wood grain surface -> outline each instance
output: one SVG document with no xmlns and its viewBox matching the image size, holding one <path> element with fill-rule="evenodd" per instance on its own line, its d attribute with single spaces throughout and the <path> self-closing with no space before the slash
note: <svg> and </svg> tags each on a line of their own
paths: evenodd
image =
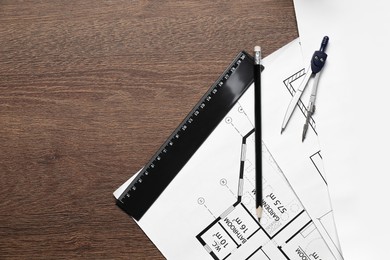
<svg viewBox="0 0 390 260">
<path fill-rule="evenodd" d="M 195 1 L 26 1 L 0 0 L 0 259 L 165 259 L 129 216 L 116 206 L 112 192 L 148 161 L 154 153 L 227 66 L 239 51 L 246 50 L 251 53 L 254 45 L 260 44 L 265 56 L 298 37 L 292 0 Z"/>
</svg>

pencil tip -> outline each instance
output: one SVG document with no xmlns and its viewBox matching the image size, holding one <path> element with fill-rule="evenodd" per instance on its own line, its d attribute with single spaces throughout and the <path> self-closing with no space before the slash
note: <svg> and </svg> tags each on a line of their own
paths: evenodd
<svg viewBox="0 0 390 260">
<path fill-rule="evenodd" d="M 262 208 L 260 205 L 258 208 L 257 206 L 256 213 L 257 216 L 258 218 L 259 223 L 262 215 Z"/>
<path fill-rule="evenodd" d="M 284 129 L 282 126 L 281 131 L 281 135 L 283 133 Z"/>
</svg>

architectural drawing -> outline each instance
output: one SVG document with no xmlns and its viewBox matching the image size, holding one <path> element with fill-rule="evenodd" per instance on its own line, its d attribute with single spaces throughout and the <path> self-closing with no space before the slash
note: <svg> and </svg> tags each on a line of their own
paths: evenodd
<svg viewBox="0 0 390 260">
<path fill-rule="evenodd" d="M 235 124 L 235 119 L 228 115 L 224 122 L 232 126 L 242 138 L 241 151 L 240 165 L 240 169 L 236 176 L 239 180 L 235 192 L 237 200 L 196 236 L 199 242 L 209 254 L 211 259 L 221 260 L 228 259 L 335 259 L 304 207 L 285 178 L 282 171 L 263 142 L 262 152 L 263 160 L 263 175 L 264 195 L 263 204 L 264 210 L 260 225 L 256 219 L 255 204 L 254 133 L 254 128 L 242 136 L 241 129 Z M 221 179 L 218 185 L 227 186 L 230 181 L 226 179 Z M 241 119 L 245 116 L 245 112 L 240 105 L 237 110 L 242 114 Z M 202 206 L 205 200 L 202 196 L 198 201 Z"/>
</svg>

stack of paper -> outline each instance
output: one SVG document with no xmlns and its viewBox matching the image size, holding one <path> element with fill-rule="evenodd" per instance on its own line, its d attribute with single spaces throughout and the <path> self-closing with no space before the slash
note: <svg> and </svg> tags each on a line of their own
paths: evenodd
<svg viewBox="0 0 390 260">
<path fill-rule="evenodd" d="M 305 74 L 299 40 L 296 40 L 264 59 L 265 70 L 262 74 L 263 134 L 263 154 L 264 212 L 260 224 L 256 221 L 254 194 L 254 142 L 253 133 L 254 106 L 253 85 L 249 88 L 225 117 L 146 213 L 137 223 L 164 255 L 168 259 L 266 259 L 342 259 L 327 186 L 327 178 L 323 169 L 322 152 L 319 148 L 316 124 L 312 125 L 303 144 L 301 140 L 302 127 L 305 117 L 303 112 L 298 110 L 293 116 L 287 130 L 281 136 L 280 129 L 287 104 Z M 113 194 L 118 198 L 129 183 L 127 182 Z M 302 96 L 302 102 L 307 103 L 308 95 Z"/>
</svg>

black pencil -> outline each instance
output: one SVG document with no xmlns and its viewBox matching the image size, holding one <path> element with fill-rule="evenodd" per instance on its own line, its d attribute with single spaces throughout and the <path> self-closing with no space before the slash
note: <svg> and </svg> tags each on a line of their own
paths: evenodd
<svg viewBox="0 0 390 260">
<path fill-rule="evenodd" d="M 261 49 L 259 46 L 255 46 L 254 51 L 254 86 L 255 88 L 254 92 L 255 98 L 254 103 L 255 113 L 255 174 L 256 204 L 256 212 L 259 222 L 262 214 L 262 147 L 261 116 L 261 64 Z"/>
</svg>

